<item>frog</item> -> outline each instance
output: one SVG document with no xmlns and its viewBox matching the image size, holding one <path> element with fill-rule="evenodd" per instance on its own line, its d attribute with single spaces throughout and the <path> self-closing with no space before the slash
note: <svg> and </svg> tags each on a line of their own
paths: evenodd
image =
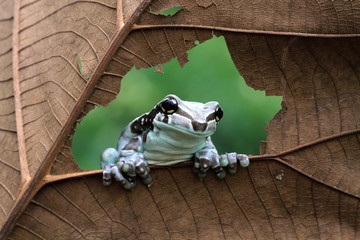
<svg viewBox="0 0 360 240">
<path fill-rule="evenodd" d="M 113 148 L 106 148 L 101 155 L 101 167 L 103 170 L 103 185 L 108 186 L 111 184 L 113 178 L 121 183 L 125 189 L 130 190 L 136 186 L 136 177 L 138 176 L 146 186 L 151 186 L 152 182 L 152 178 L 150 174 L 150 165 L 163 166 L 168 166 L 187 161 L 193 161 L 193 170 L 201 180 L 206 177 L 210 168 L 214 170 L 217 178 L 224 179 L 226 175 L 226 169 L 231 175 L 237 172 L 238 161 L 242 167 L 247 167 L 250 163 L 248 155 L 243 154 L 231 153 L 219 154 L 211 139 L 211 135 L 215 133 L 217 125 L 222 118 L 224 113 L 218 102 L 212 101 L 205 103 L 186 101 L 173 94 L 170 94 L 166 96 L 150 111 L 141 115 L 128 124 L 122 132 L 118 140 L 117 149 Z"/>
</svg>

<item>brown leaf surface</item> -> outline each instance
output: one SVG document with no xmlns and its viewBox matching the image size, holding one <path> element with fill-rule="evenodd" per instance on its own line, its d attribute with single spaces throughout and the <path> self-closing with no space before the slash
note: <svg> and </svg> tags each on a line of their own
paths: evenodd
<svg viewBox="0 0 360 240">
<path fill-rule="evenodd" d="M 12 74 L 12 49 L 11 45 L 12 37 L 12 29 L 13 19 L 12 10 L 13 6 L 11 1 L 1 3 L 0 8 L 1 19 L 0 22 L 0 63 L 1 67 L 0 84 L 0 142 L 1 146 L 0 157 L 0 165 L 1 169 L 0 178 L 0 192 L 1 196 L 0 211 L 0 224 L 3 225 L 7 214 L 9 213 L 14 203 L 21 184 L 21 173 L 17 143 L 15 111 L 14 104 L 14 94 Z"/>
<path fill-rule="evenodd" d="M 2 68 L 0 79 L 0 164 L 3 170 L 0 175 L 0 208 L 1 238 L 10 235 L 10 239 L 137 238 L 300 238 L 338 238 L 355 239 L 359 236 L 360 154 L 360 51 L 359 44 L 360 20 L 359 1 L 256 1 L 132 1 L 6 1 L 0 3 L 0 60 Z M 139 184 L 134 192 L 124 192 L 117 183 L 108 188 L 102 187 L 99 171 L 82 172 L 71 155 L 71 136 L 75 123 L 96 105 L 105 105 L 115 98 L 120 89 L 120 80 L 132 67 L 145 68 L 165 63 L 176 57 L 182 66 L 188 61 L 186 51 L 194 47 L 196 41 L 203 42 L 214 35 L 224 35 L 235 65 L 250 87 L 266 91 L 268 95 L 283 95 L 282 109 L 267 126 L 268 138 L 262 155 L 253 157 L 249 168 L 220 182 L 210 175 L 203 183 L 195 177 L 188 166 L 153 170 L 154 185 L 149 189 Z M 149 3 L 152 11 L 158 12 L 178 5 L 184 8 L 170 18 L 150 13 Z M 82 76 L 77 64 L 79 56 L 82 62 L 84 76 L 91 76 L 88 80 Z"/>
<path fill-rule="evenodd" d="M 358 217 L 358 199 L 346 195 L 316 182 L 281 164 L 272 162 L 254 162 L 250 168 L 228 178 L 224 181 L 220 181 L 211 175 L 204 181 L 200 181 L 189 168 L 159 169 L 153 172 L 154 184 L 150 189 L 141 184 L 132 192 L 124 191 L 118 183 L 105 190 L 98 176 L 58 182 L 44 187 L 31 202 L 19 220 L 11 235 L 12 239 L 31 239 L 38 236 L 44 239 L 92 239 L 96 237 L 103 239 L 141 238 L 167 239 L 171 238 L 182 239 L 196 238 L 205 239 L 239 238 L 244 239 L 268 239 L 272 238 L 283 239 L 330 238 L 339 239 L 346 234 L 349 239 L 355 239 L 357 233 Z M 275 178 L 280 172 L 284 175 L 282 180 Z"/>
</svg>

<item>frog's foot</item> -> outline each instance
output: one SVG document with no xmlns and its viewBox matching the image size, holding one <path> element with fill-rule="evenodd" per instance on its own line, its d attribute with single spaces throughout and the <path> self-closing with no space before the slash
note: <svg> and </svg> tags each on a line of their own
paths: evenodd
<svg viewBox="0 0 360 240">
<path fill-rule="evenodd" d="M 125 189 L 130 190 L 128 189 L 133 189 L 135 186 L 136 185 L 135 178 L 132 177 L 122 173 L 121 168 L 121 166 L 119 169 L 119 164 L 113 164 L 105 166 L 103 173 L 103 185 L 108 186 L 111 184 L 113 176 L 117 182 L 118 181 L 123 185 Z"/>
<path fill-rule="evenodd" d="M 242 154 L 238 154 L 234 152 L 232 153 L 226 153 L 220 156 L 220 161 L 222 166 L 228 166 L 228 170 L 230 174 L 235 174 L 237 171 L 237 161 L 239 161 L 239 162 L 242 167 L 246 167 L 249 166 L 250 162 L 250 161 L 247 155 Z"/>
<path fill-rule="evenodd" d="M 216 176 L 220 179 L 221 179 L 225 178 L 226 174 L 220 161 L 219 162 L 219 157 L 217 151 L 214 149 L 209 149 L 201 151 L 200 151 L 195 154 L 194 159 L 194 164 L 193 171 L 197 174 L 199 178 L 205 178 L 207 175 L 210 167 L 216 172 Z"/>
<path fill-rule="evenodd" d="M 136 152 L 132 150 L 125 150 L 121 152 L 120 156 L 119 161 L 117 164 L 118 168 L 123 172 L 127 174 L 126 175 L 132 179 L 135 179 L 137 174 L 141 179 L 142 181 L 145 185 L 150 186 L 152 182 L 152 179 L 149 173 L 150 173 L 150 169 L 147 162 L 144 158 L 142 153 Z"/>
<path fill-rule="evenodd" d="M 103 171 L 103 185 L 108 186 L 111 184 L 113 178 L 118 181 L 123 185 L 125 189 L 129 190 L 134 188 L 136 184 L 136 175 L 140 176 L 142 182 L 148 186 L 150 186 L 152 182 L 152 179 L 149 173 L 150 169 L 147 163 L 144 159 L 143 154 L 132 150 L 125 150 L 118 153 L 114 148 L 110 148 L 105 150 L 101 156 L 101 166 L 104 170 Z"/>
</svg>

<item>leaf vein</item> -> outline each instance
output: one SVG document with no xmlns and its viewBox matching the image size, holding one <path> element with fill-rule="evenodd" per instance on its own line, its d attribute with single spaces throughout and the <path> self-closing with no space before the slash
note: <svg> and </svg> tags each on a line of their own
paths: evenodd
<svg viewBox="0 0 360 240">
<path fill-rule="evenodd" d="M 74 229 L 82 236 L 85 238 L 86 238 L 85 236 L 80 229 L 79 229 L 72 223 L 68 220 L 64 218 L 64 217 L 60 215 L 56 212 L 42 204 L 43 203 L 38 202 L 35 200 L 31 200 L 31 203 L 42 208 L 56 217 L 70 226 Z"/>
</svg>

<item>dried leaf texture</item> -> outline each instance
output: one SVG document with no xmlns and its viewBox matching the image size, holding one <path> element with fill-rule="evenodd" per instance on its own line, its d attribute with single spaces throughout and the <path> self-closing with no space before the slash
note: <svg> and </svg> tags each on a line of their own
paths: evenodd
<svg viewBox="0 0 360 240">
<path fill-rule="evenodd" d="M 1 170 L 0 175 L 0 194 L 1 198 L 0 207 L 0 225 L 3 225 L 5 218 L 9 213 L 14 203 L 20 187 L 21 179 L 19 156 L 17 144 L 17 134 L 15 116 L 14 97 L 12 71 L 12 29 L 13 19 L 12 10 L 13 8 L 12 1 L 2 1 L 0 4 L 0 62 L 1 69 L 0 82 L 0 143 L 1 147 L 0 154 L 0 166 Z"/>
<path fill-rule="evenodd" d="M 96 238 L 109 239 L 165 238 L 229 239 L 287 239 L 328 238 L 339 239 L 345 235 L 352 239 L 358 238 L 359 216 L 357 199 L 340 193 L 308 178 L 281 164 L 266 162 L 256 162 L 248 169 L 240 172 L 234 176 L 230 176 L 224 181 L 220 181 L 211 174 L 205 181 L 199 181 L 189 168 L 158 169 L 153 171 L 154 185 L 150 189 L 140 184 L 134 192 L 125 192 L 119 184 L 115 184 L 105 190 L 98 177 L 90 177 L 51 184 L 42 189 L 32 201 L 19 220 L 10 239 L 92 239 Z M 282 179 L 275 177 L 282 173 Z"/>
<path fill-rule="evenodd" d="M 265 90 L 268 95 L 283 95 L 283 109 L 273 120 L 268 129 L 268 141 L 266 153 L 278 153 L 303 144 L 328 136 L 360 128 L 360 112 L 356 110 L 360 108 L 360 87 L 359 80 L 360 66 L 356 63 L 360 62 L 359 38 L 333 39 L 282 37 L 255 35 L 251 36 L 247 35 L 226 34 L 226 40 L 235 64 L 250 86 L 256 89 Z"/>
<path fill-rule="evenodd" d="M 314 0 L 308 1 L 237 1 L 227 0 L 223 1 L 199 0 L 197 1 L 154 1 L 151 6 L 151 9 L 156 12 L 168 9 L 174 6 L 182 6 L 184 10 L 179 12 L 169 20 L 163 17 L 155 16 L 149 13 L 143 15 L 139 24 L 162 25 L 172 25 L 177 24 L 193 26 L 210 27 L 222 27 L 229 31 L 244 30 L 274 32 L 316 34 L 344 34 L 359 33 L 360 29 L 360 20 L 357 16 L 360 3 L 353 1 L 344 1 L 340 0 L 319 2 Z"/>
<path fill-rule="evenodd" d="M 131 16 L 141 4 L 143 2 L 140 0 L 127 0 L 123 1 L 119 1 L 120 7 L 119 5 L 117 6 L 122 8 L 122 16 L 118 16 L 118 19 L 122 19 L 123 23 L 124 23 L 128 22 Z"/>
<path fill-rule="evenodd" d="M 41 1 L 23 6 L 20 10 L 21 20 L 20 25 L 19 70 L 20 74 L 21 102 L 23 114 L 26 151 L 30 174 L 33 176 L 56 140 L 74 108 L 79 97 L 84 90 L 87 80 L 81 76 L 78 66 L 78 56 L 80 57 L 84 67 L 83 71 L 85 75 L 89 75 L 103 56 L 112 36 L 114 28 L 116 22 L 114 16 L 116 9 L 116 5 L 109 5 L 109 1 L 99 2 L 86 2 L 64 1 L 55 3 Z"/>
<path fill-rule="evenodd" d="M 1 78 L 0 132 L 1 146 L 1 186 L 0 221 L 2 226 L 5 220 L 14 216 L 13 211 L 23 203 L 15 202 L 20 199 L 19 186 L 23 192 L 32 192 L 28 185 L 20 185 L 30 182 L 36 174 L 42 174 L 38 170 L 45 161 L 46 156 L 61 132 L 86 84 L 86 80 L 80 75 L 77 63 L 77 59 L 79 55 L 85 64 L 84 73 L 89 75 L 105 52 L 111 38 L 116 25 L 116 3 L 112 6 L 107 2 L 86 2 L 64 1 L 56 3 L 43 1 L 27 2 L 13 6 L 13 1 L 1 1 L 1 61 L 2 65 Z M 13 12 L 17 12 L 17 19 L 14 23 Z M 11 63 L 15 55 L 16 65 Z M 73 169 L 77 169 L 72 160 Z M 15 120 L 15 109 L 17 109 L 17 115 Z M 66 152 L 71 153 L 68 147 Z M 18 98 L 14 99 L 15 94 Z"/>
<path fill-rule="evenodd" d="M 5 170 L 0 173 L 0 193 L 3 197 L 0 204 L 0 238 L 10 233 L 12 239 L 111 238 L 239 238 L 247 239 L 266 238 L 335 238 L 355 239 L 359 237 L 359 165 L 360 153 L 359 126 L 360 122 L 359 49 L 360 3 L 353 1 L 256 1 L 151 1 L 151 11 L 159 11 L 182 5 L 182 9 L 171 18 L 152 14 L 148 5 L 150 1 L 128 1 L 35 1 L 19 2 L 3 1 L 0 10 L 0 60 L 2 68 L 0 79 L 0 165 Z M 153 67 L 177 58 L 182 66 L 188 61 L 186 51 L 195 46 L 195 41 L 203 42 L 214 35 L 224 35 L 235 65 L 250 87 L 267 91 L 268 95 L 283 95 L 283 108 L 269 124 L 267 145 L 263 145 L 266 155 L 252 157 L 252 166 L 223 181 L 218 181 L 211 175 L 203 183 L 196 179 L 189 167 L 153 170 L 154 186 L 148 189 L 140 184 L 134 192 L 124 192 L 117 183 L 108 188 L 101 186 L 101 176 L 87 176 L 76 164 L 70 150 L 74 124 L 96 105 L 105 106 L 119 93 L 121 79 L 132 67 L 141 68 Z M 79 56 L 82 62 L 84 78 L 78 66 Z"/>
<path fill-rule="evenodd" d="M 359 79 L 360 67 L 358 63 L 360 51 L 358 38 L 336 39 L 302 38 L 267 36 L 253 36 L 226 34 L 226 40 L 235 64 L 250 86 L 256 89 L 266 90 L 266 94 L 283 96 L 283 109 L 276 115 L 267 128 L 268 136 L 266 154 L 278 153 L 330 136 L 338 135 L 342 133 L 360 129 L 360 86 Z M 332 186 L 341 186 L 340 189 L 355 195 L 359 196 L 360 192 L 358 179 L 360 179 L 359 164 L 359 152 L 360 146 L 356 134 L 353 141 L 337 138 L 335 142 L 329 143 L 319 149 L 314 148 L 309 151 L 302 152 L 302 157 L 298 156 L 291 161 L 291 165 L 304 173 Z M 343 182 L 339 183 L 339 177 Z"/>
</svg>

